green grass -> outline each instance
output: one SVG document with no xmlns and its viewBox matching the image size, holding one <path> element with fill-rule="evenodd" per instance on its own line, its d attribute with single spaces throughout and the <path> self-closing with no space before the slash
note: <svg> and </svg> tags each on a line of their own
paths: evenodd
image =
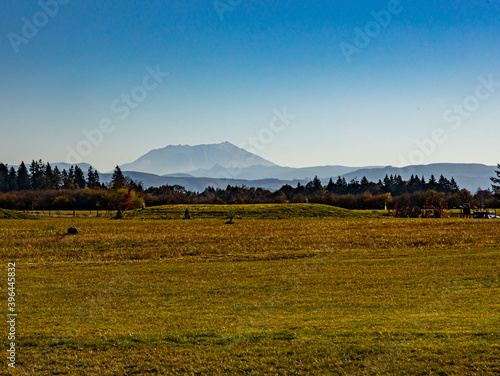
<svg viewBox="0 0 500 376">
<path fill-rule="evenodd" d="M 376 261 L 358 260 L 351 255 L 342 261 L 330 258 L 307 260 L 279 260 L 263 263 L 208 263 L 180 265 L 145 262 L 108 265 L 59 265 L 43 269 L 28 268 L 22 271 L 23 278 L 43 281 L 45 285 L 42 291 L 33 283 L 25 282 L 23 302 L 25 322 L 18 330 L 31 333 L 30 340 L 21 345 L 21 361 L 32 374 L 49 374 L 54 371 L 75 374 L 84 369 L 90 374 L 126 374 L 127 370 L 135 370 L 140 374 L 220 374 L 225 371 L 231 374 L 322 374 L 337 373 L 428 374 L 432 370 L 446 374 L 475 373 L 493 374 L 499 370 L 500 340 L 496 327 L 499 316 L 489 292 L 498 291 L 500 280 L 487 268 L 477 269 L 476 263 L 497 263 L 494 256 L 481 254 L 465 269 L 458 258 L 407 260 L 400 271 L 395 260 Z M 438 279 L 427 271 L 430 262 L 434 272 L 443 273 Z M 469 278 L 478 271 L 484 272 L 481 277 Z"/>
<path fill-rule="evenodd" d="M 305 218 L 369 218 L 374 216 L 367 213 L 361 213 L 341 208 L 318 204 L 254 204 L 250 205 L 170 205 L 147 208 L 144 210 L 138 209 L 125 213 L 127 218 L 155 219 L 183 219 L 185 210 L 188 209 L 192 219 L 225 218 L 231 216 L 242 219 L 282 219 Z"/>
<path fill-rule="evenodd" d="M 30 215 L 17 211 L 5 209 L 0 208 L 0 219 L 37 219 L 37 217 L 35 216 Z"/>
<path fill-rule="evenodd" d="M 160 375 L 262 375 L 497 375 L 500 371 L 500 306 L 498 298 L 500 291 L 500 222 L 457 219 L 329 218 L 256 219 L 251 217 L 227 226 L 222 219 L 172 220 L 130 218 L 121 222 L 105 218 L 46 218 L 35 221 L 0 220 L 0 256 L 4 264 L 15 259 L 18 320 L 17 356 L 18 368 L 10 374 L 29 375 Z M 70 225 L 79 228 L 78 236 L 64 235 Z"/>
</svg>

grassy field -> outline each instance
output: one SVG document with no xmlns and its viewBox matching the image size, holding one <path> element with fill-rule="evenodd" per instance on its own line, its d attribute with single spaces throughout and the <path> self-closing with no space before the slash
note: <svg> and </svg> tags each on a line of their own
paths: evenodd
<svg viewBox="0 0 500 376">
<path fill-rule="evenodd" d="M 38 217 L 31 215 L 27 214 L 16 211 L 11 210 L 3 209 L 0 208 L 0 219 L 35 219 Z"/>
<path fill-rule="evenodd" d="M 222 219 L 231 216 L 237 219 L 292 219 L 315 218 L 374 218 L 370 213 L 357 212 L 336 207 L 317 204 L 254 204 L 252 205 L 170 205 L 154 207 L 143 210 L 134 210 L 126 213 L 126 218 L 155 219 L 183 219 L 186 208 L 188 210 L 192 219 L 206 219 L 213 218 Z"/>
<path fill-rule="evenodd" d="M 144 210 L 135 210 L 125 213 L 127 218 L 152 219 L 183 219 L 186 208 L 190 213 L 192 219 L 201 219 L 214 218 L 223 219 L 232 216 L 236 219 L 262 219 L 319 218 L 329 217 L 330 218 L 368 218 L 373 217 L 371 210 L 359 211 L 352 211 L 336 207 L 314 204 L 298 204 L 286 205 L 278 204 L 228 205 L 225 204 L 221 205 L 169 205 L 147 208 Z M 30 211 L 29 214 L 40 218 L 49 217 L 63 218 L 82 217 L 114 217 L 117 211 L 110 211 L 102 210 L 98 212 L 95 210 L 91 211 L 87 210 L 65 210 L 39 211 Z M 24 215 L 21 212 L 17 215 Z M 12 211 L 5 212 L 16 213 Z M 2 214 L 0 211 L 0 219 Z"/>
<path fill-rule="evenodd" d="M 0 219 L 0 252 L 7 280 L 7 262 L 16 261 L 17 368 L 9 373 L 5 362 L 0 374 L 37 375 L 209 375 L 230 374 L 253 375 L 495 375 L 500 373 L 500 220 L 430 219 L 404 219 L 364 216 L 330 207 L 285 205 L 234 209 L 235 224 L 225 224 L 228 207 L 189 207 L 193 220 L 172 219 L 183 213 L 186 207 L 164 207 L 127 214 L 126 219 L 83 218 Z M 77 236 L 65 235 L 68 227 L 78 227 Z"/>
</svg>

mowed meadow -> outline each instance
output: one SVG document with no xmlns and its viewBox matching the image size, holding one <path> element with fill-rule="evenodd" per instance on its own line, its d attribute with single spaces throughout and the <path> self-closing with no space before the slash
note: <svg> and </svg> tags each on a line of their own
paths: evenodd
<svg viewBox="0 0 500 376">
<path fill-rule="evenodd" d="M 500 373 L 500 220 L 446 219 L 401 219 L 363 214 L 320 205 L 282 205 L 216 206 L 168 206 L 127 213 L 124 219 L 96 218 L 18 218 L 0 219 L 0 252 L 7 281 L 7 262 L 16 262 L 16 308 L 18 315 L 16 343 L 16 370 L 8 371 L 5 362 L 0 374 L 35 375 L 264 375 L 495 375 Z M 72 236 L 66 234 L 68 227 L 77 227 L 79 234 Z M 181 220 L 187 207 L 193 219 Z M 234 224 L 226 224 L 228 217 L 233 217 Z"/>
</svg>

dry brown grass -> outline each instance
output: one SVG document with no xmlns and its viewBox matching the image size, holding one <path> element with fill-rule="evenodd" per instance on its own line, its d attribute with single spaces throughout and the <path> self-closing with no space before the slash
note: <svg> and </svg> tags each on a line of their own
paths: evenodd
<svg viewBox="0 0 500 376">
<path fill-rule="evenodd" d="M 77 218 L 12 221 L 0 221 L 0 254 L 5 263 L 17 259 L 17 282 L 19 318 L 18 365 L 15 374 L 43 375 L 220 374 L 324 375 L 331 374 L 368 375 L 407 375 L 422 374 L 493 375 L 500 373 L 500 305 L 498 299 L 500 291 L 500 222 L 451 219 L 429 220 L 371 219 L 238 220 L 235 225 L 225 225 L 223 220 L 140 220 L 112 221 L 108 219 Z M 64 235 L 70 225 L 79 228 L 78 236 Z"/>
</svg>

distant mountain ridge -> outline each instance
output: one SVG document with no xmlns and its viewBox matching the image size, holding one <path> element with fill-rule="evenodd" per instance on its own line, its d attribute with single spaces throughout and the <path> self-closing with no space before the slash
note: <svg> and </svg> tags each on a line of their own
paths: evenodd
<svg viewBox="0 0 500 376">
<path fill-rule="evenodd" d="M 288 184 L 296 186 L 299 181 L 287 181 L 276 179 L 262 179 L 256 180 L 234 179 L 224 179 L 208 177 L 172 176 L 161 176 L 153 174 L 131 171 L 123 171 L 123 174 L 133 180 L 142 181 L 144 188 L 157 187 L 164 185 L 179 185 L 190 191 L 199 192 L 203 191 L 208 187 L 225 189 L 228 185 L 235 186 L 242 186 L 267 189 L 272 191 L 279 190 L 283 185 Z M 101 182 L 108 183 L 111 179 L 112 173 L 100 174 Z M 305 184 L 305 181 L 300 182 Z"/>
<path fill-rule="evenodd" d="M 276 190 L 285 184 L 306 183 L 317 175 L 325 185 L 330 178 L 345 177 L 347 181 L 355 178 L 359 180 L 364 176 L 371 181 L 383 180 L 386 175 L 401 175 L 406 181 L 412 174 L 429 179 L 432 174 L 438 179 L 441 174 L 448 178 L 454 177 L 459 186 L 473 192 L 478 188 L 486 189 L 491 187 L 490 177 L 494 175 L 495 166 L 487 166 L 483 164 L 443 163 L 402 167 L 380 166 L 351 167 L 335 165 L 298 168 L 280 166 L 227 142 L 217 144 L 209 144 L 192 146 L 184 145 L 170 146 L 150 151 L 135 161 L 121 166 L 122 171 L 134 179 L 142 180 L 146 187 L 167 184 L 179 184 L 190 190 L 202 190 L 208 186 L 224 188 L 228 185 L 244 185 Z"/>
<path fill-rule="evenodd" d="M 225 169 L 218 165 L 209 170 L 200 169 L 189 173 L 192 177 L 208 177 L 228 178 L 252 180 L 273 178 L 285 180 L 292 180 L 311 179 L 316 176 L 325 178 L 342 175 L 358 170 L 361 167 L 351 167 L 335 165 L 331 166 L 323 166 L 299 168 L 275 166 L 253 166 L 237 169 Z"/>
<path fill-rule="evenodd" d="M 494 175 L 495 166 L 490 166 L 479 164 L 459 164 L 445 163 L 419 166 L 410 166 L 401 168 L 389 166 L 381 168 L 360 168 L 345 174 L 329 176 L 320 175 L 322 171 L 329 171 L 320 166 L 316 171 L 314 166 L 307 169 L 308 173 L 314 173 L 321 179 L 323 184 L 327 184 L 330 177 L 335 181 L 337 176 L 343 176 L 348 182 L 352 179 L 360 180 L 365 175 L 369 181 L 377 182 L 384 179 L 385 175 L 401 175 L 403 179 L 408 180 L 411 175 L 417 175 L 421 177 L 425 177 L 427 182 L 432 174 L 438 179 L 441 174 L 448 178 L 454 177 L 460 188 L 465 188 L 473 193 L 479 188 L 486 189 L 491 188 L 490 177 Z M 175 174 L 163 176 L 133 171 L 122 171 L 126 176 L 143 182 L 145 187 L 168 185 L 180 185 L 191 191 L 202 191 L 208 186 L 225 189 L 227 185 L 236 186 L 258 187 L 271 190 L 276 190 L 287 184 L 295 186 L 299 183 L 305 185 L 313 178 L 279 179 L 273 177 L 253 179 L 207 176 L 194 177 L 188 174 Z M 111 174 L 101 174 L 101 182 L 108 182 L 111 178 Z"/>
</svg>

